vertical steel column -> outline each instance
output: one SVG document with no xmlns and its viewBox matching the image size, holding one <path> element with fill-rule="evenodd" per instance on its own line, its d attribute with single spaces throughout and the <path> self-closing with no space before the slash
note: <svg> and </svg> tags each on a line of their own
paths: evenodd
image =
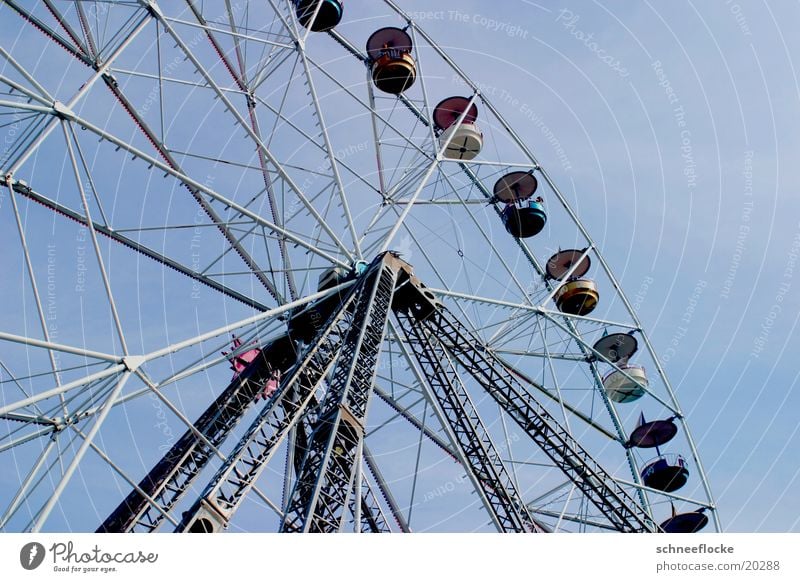
<svg viewBox="0 0 800 582">
<path fill-rule="evenodd" d="M 358 466 L 369 400 L 371 396 L 379 358 L 396 285 L 403 263 L 390 253 L 386 253 L 374 262 L 365 276 L 366 282 L 356 304 L 354 322 L 345 337 L 340 358 L 331 380 L 328 392 L 321 403 L 305 457 L 290 499 L 281 529 L 285 532 L 333 532 L 342 530 Z"/>
</svg>

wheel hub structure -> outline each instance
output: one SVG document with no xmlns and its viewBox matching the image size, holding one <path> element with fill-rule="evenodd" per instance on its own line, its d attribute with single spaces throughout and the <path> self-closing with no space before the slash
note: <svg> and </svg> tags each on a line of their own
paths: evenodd
<svg viewBox="0 0 800 582">
<path fill-rule="evenodd" d="M 332 0 L 67 2 L 0 1 L 0 134 L 3 138 L 1 213 L 6 271 L 0 321 L 0 531 L 196 532 L 243 531 L 321 532 L 499 531 L 503 532 L 678 531 L 721 526 L 690 428 L 645 331 L 603 255 L 521 132 L 515 131 L 457 63 L 392 0 L 346 5 Z M 642 478 L 655 448 L 659 459 L 680 458 L 681 481 Z M 480 111 L 480 133 L 468 156 L 450 154 L 473 125 Z M 536 212 L 518 213 L 518 229 L 505 229 L 506 204 L 523 203 Z M 406 68 L 401 84 L 373 74 L 397 61 Z M 530 187 L 501 200 L 493 185 L 522 181 Z M 445 125 L 435 120 L 436 104 L 458 101 Z M 563 299 L 582 289 L 580 304 Z"/>
</svg>

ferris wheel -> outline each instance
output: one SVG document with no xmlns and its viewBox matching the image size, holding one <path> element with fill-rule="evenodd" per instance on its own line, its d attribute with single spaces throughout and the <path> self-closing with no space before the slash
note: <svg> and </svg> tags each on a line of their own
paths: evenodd
<svg viewBox="0 0 800 582">
<path fill-rule="evenodd" d="M 0 49 L 3 244 L 6 269 L 0 329 L 0 463 L 0 528 L 4 531 L 198 532 L 237 531 L 316 531 L 691 532 L 720 527 L 713 497 L 685 417 L 650 341 L 602 253 L 535 154 L 536 140 L 513 128 L 470 77 L 393 0 L 348 4 L 335 0 L 55 2 L 2 0 L 0 18 L 10 32 Z"/>
</svg>

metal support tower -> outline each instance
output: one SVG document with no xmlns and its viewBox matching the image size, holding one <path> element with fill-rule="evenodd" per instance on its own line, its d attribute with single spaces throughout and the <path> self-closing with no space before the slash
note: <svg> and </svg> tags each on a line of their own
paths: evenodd
<svg viewBox="0 0 800 582">
<path fill-rule="evenodd" d="M 310 438 L 309 446 L 291 496 L 281 528 L 283 532 L 333 532 L 342 530 L 347 516 L 346 508 L 362 461 L 364 431 L 369 401 L 372 394 L 377 365 L 400 269 L 404 264 L 388 252 L 374 269 L 368 273 L 367 280 L 360 293 L 354 317 L 354 325 L 349 329 L 344 341 L 341 356 L 331 380 L 329 389 L 319 408 Z"/>
<path fill-rule="evenodd" d="M 391 252 L 380 255 L 346 294 L 283 381 L 196 502 L 184 515 L 175 531 L 214 532 L 224 529 L 291 428 L 297 428 L 291 469 L 297 474 L 282 520 L 282 532 L 343 531 L 350 521 L 362 532 L 392 531 L 361 467 L 364 454 L 364 428 L 389 314 L 395 312 L 410 352 L 414 354 L 458 455 L 499 532 L 538 532 L 544 529 L 534 520 L 510 476 L 459 375 L 456 364 L 467 372 L 560 468 L 619 531 L 654 531 L 658 529 L 645 509 L 617 483 L 519 383 L 506 367 L 428 291 L 413 273 L 411 267 Z M 208 461 L 214 449 L 230 433 L 275 365 L 289 368 L 291 340 L 286 335 L 268 346 L 207 410 L 196 423 L 103 524 L 98 531 L 154 531 Z M 389 505 L 402 531 L 409 529 L 394 503 Z M 316 395 L 329 375 L 328 388 L 319 400 Z M 160 504 L 156 509 L 142 491 Z"/>
<path fill-rule="evenodd" d="M 176 504 L 211 457 L 215 448 L 221 444 L 237 424 L 275 368 L 285 371 L 295 359 L 294 346 L 288 336 L 281 336 L 262 350 L 259 355 L 220 395 L 204 412 L 194 424 L 194 430 L 187 430 L 152 469 L 131 492 L 97 529 L 97 533 L 152 532 L 158 528 L 167 512 Z M 158 502 L 161 510 L 156 509 L 141 492 Z"/>
<path fill-rule="evenodd" d="M 426 337 L 437 342 L 441 351 L 450 354 L 486 391 L 498 404 L 543 451 L 606 517 L 617 530 L 625 532 L 645 532 L 658 530 L 647 511 L 608 474 L 583 448 L 519 383 L 491 352 L 442 305 L 427 296 L 431 294 L 419 290 L 416 300 L 412 302 L 409 314 L 399 319 L 408 333 L 422 335 L 413 328 L 423 328 L 427 333 Z"/>
<path fill-rule="evenodd" d="M 432 335 L 430 330 L 413 322 L 414 316 L 410 310 L 398 314 L 406 339 L 418 361 L 441 411 L 455 438 L 464 466 L 493 522 L 500 532 L 524 532 L 541 531 L 532 518 L 479 415 L 443 345 Z"/>
<path fill-rule="evenodd" d="M 343 300 L 339 307 L 312 341 L 306 352 L 284 378 L 278 390 L 259 414 L 212 480 L 202 495 L 185 514 L 176 531 L 199 532 L 219 531 L 225 527 L 273 454 L 285 439 L 291 427 L 302 426 L 303 417 L 314 409 L 325 410 L 325 401 L 316 405 L 315 391 L 336 363 L 340 351 L 359 324 L 369 320 L 362 317 L 369 314 L 360 310 L 365 296 L 369 297 L 373 290 L 368 287 L 370 281 L 382 282 L 383 261 L 401 263 L 388 254 L 376 260 Z M 375 509 L 361 514 L 365 521 L 373 520 L 376 524 L 369 524 L 369 531 L 381 530 L 385 521 Z M 314 447 L 314 434 L 307 445 L 301 437 L 296 450 L 302 451 Z M 370 506 L 374 497 L 369 493 L 362 497 L 361 507 Z M 298 435 L 304 435 L 304 431 L 298 431 Z"/>
</svg>

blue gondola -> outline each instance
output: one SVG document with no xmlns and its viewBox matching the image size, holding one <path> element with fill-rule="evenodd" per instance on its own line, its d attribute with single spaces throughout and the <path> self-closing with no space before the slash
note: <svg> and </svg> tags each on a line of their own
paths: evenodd
<svg viewBox="0 0 800 582">
<path fill-rule="evenodd" d="M 527 238 L 538 234 L 544 227 L 546 223 L 547 217 L 542 203 L 536 200 L 518 200 L 507 204 L 502 213 L 502 217 L 506 230 L 513 236 L 520 238 Z"/>
<path fill-rule="evenodd" d="M 496 200 L 504 202 L 505 206 L 502 212 L 502 219 L 507 232 L 516 238 L 526 238 L 538 234 L 545 226 L 547 219 L 542 197 L 532 198 L 538 186 L 536 178 L 529 172 L 517 171 L 504 175 L 494 184 L 494 196 Z"/>
</svg>

